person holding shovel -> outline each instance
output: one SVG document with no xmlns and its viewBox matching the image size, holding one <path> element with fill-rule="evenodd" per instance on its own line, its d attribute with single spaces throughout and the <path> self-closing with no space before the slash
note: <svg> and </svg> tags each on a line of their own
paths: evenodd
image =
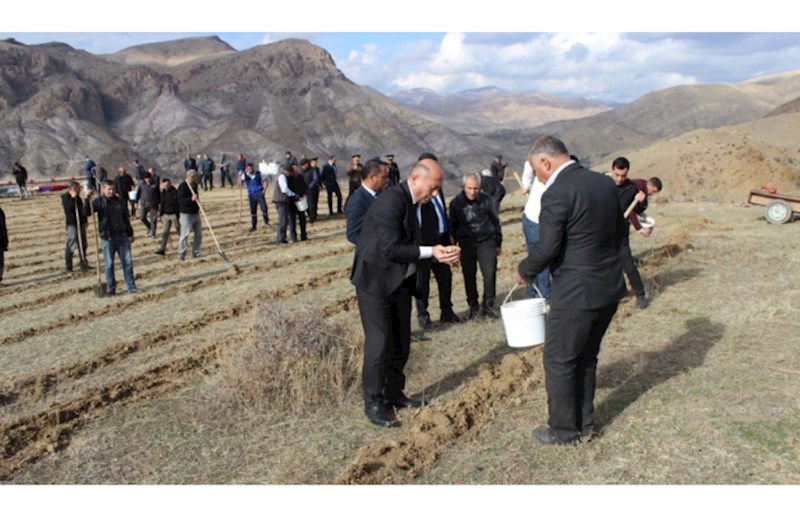
<svg viewBox="0 0 800 526">
<path fill-rule="evenodd" d="M 639 191 L 637 185 L 628 178 L 630 163 L 625 157 L 618 157 L 612 163 L 611 176 L 617 186 L 620 208 L 625 211 L 635 199 L 639 204 L 646 199 L 644 192 Z M 645 309 L 648 305 L 645 291 L 645 287 L 631 252 L 629 237 L 629 228 L 626 228 L 619 252 L 619 258 L 624 274 L 626 275 L 636 297 L 636 304 L 638 309 Z M 631 225 L 645 237 L 649 237 L 651 230 L 642 228 L 637 219 L 635 212 L 627 218 Z"/>
<path fill-rule="evenodd" d="M 180 216 L 180 235 L 178 253 L 180 261 L 184 261 L 187 248 L 189 234 L 193 231 L 192 250 L 192 254 L 194 258 L 200 257 L 200 251 L 202 240 L 202 225 L 199 213 L 200 209 L 198 201 L 198 171 L 191 169 L 186 172 L 185 180 L 179 185 L 177 191 L 178 205 Z"/>
<path fill-rule="evenodd" d="M 170 178 L 164 178 L 161 182 L 161 191 L 158 204 L 158 216 L 161 220 L 162 224 L 161 244 L 159 250 L 155 251 L 155 255 L 165 255 L 165 250 L 169 239 L 170 231 L 174 228 L 177 234 L 180 235 L 180 228 L 178 220 L 179 209 L 177 193 L 177 189 L 172 185 Z"/>
<path fill-rule="evenodd" d="M 87 194 L 87 198 L 84 204 L 84 214 L 91 213 L 92 209 L 97 215 L 97 219 L 104 259 L 104 268 L 107 285 L 107 292 L 110 297 L 116 294 L 116 282 L 114 272 L 114 254 L 119 255 L 127 288 L 129 294 L 139 293 L 134 278 L 131 244 L 134 240 L 134 234 L 125 200 L 120 196 L 115 194 L 115 184 L 106 180 L 101 186 L 101 195 L 91 201 L 91 209 L 87 208 L 94 193 L 91 189 Z"/>
<path fill-rule="evenodd" d="M 86 234 L 87 216 L 83 208 L 83 203 L 80 197 L 80 184 L 74 181 L 69 184 L 68 189 L 62 196 L 62 204 L 65 215 L 67 239 L 65 250 L 65 269 L 67 274 L 73 272 L 73 255 L 76 249 L 80 249 L 78 253 L 80 262 L 81 271 L 87 271 L 91 269 L 86 258 L 86 246 L 87 241 Z"/>
</svg>

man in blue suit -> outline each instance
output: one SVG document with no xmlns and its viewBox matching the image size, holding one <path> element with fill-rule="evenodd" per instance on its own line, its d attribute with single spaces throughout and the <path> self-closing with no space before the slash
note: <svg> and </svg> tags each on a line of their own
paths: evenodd
<svg viewBox="0 0 800 526">
<path fill-rule="evenodd" d="M 367 161 L 362 172 L 362 185 L 356 189 L 348 200 L 345 209 L 347 220 L 346 235 L 348 240 L 356 246 L 361 230 L 363 219 L 369 207 L 388 182 L 388 164 L 377 158 Z"/>
</svg>

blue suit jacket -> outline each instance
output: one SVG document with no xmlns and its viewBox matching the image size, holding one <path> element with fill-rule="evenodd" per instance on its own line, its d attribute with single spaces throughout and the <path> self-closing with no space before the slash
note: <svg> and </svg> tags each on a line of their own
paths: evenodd
<svg viewBox="0 0 800 526">
<path fill-rule="evenodd" d="M 360 234 L 364 217 L 368 209 L 375 199 L 362 185 L 350 196 L 346 204 L 345 210 L 347 221 L 346 236 L 348 240 L 355 245 L 358 243 L 359 234 Z"/>
</svg>

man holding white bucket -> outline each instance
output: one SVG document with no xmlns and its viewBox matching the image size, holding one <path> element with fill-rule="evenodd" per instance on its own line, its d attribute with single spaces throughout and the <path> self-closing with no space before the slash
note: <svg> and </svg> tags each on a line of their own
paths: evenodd
<svg viewBox="0 0 800 526">
<path fill-rule="evenodd" d="M 532 434 L 537 441 L 546 445 L 575 443 L 594 434 L 594 400 L 597 359 L 601 341 L 626 290 L 618 257 L 620 243 L 626 227 L 619 204 L 616 187 L 611 179 L 583 167 L 571 158 L 563 142 L 547 135 L 534 142 L 527 159 L 545 187 L 541 202 L 539 242 L 528 252 L 528 257 L 519 264 L 517 282 L 523 284 L 532 282 L 541 270 L 549 265 L 552 277 L 550 310 L 546 324 L 544 360 L 545 381 L 548 398 L 548 425 L 534 428 Z"/>
</svg>

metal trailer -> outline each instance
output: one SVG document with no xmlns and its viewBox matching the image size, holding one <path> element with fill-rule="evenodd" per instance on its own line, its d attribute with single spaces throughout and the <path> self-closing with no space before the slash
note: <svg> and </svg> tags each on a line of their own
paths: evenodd
<svg viewBox="0 0 800 526">
<path fill-rule="evenodd" d="M 800 195 L 787 194 L 783 194 L 762 189 L 750 190 L 748 203 L 763 206 L 765 207 L 763 214 L 765 219 L 772 224 L 782 224 L 791 221 L 794 213 L 800 213 Z"/>
</svg>

